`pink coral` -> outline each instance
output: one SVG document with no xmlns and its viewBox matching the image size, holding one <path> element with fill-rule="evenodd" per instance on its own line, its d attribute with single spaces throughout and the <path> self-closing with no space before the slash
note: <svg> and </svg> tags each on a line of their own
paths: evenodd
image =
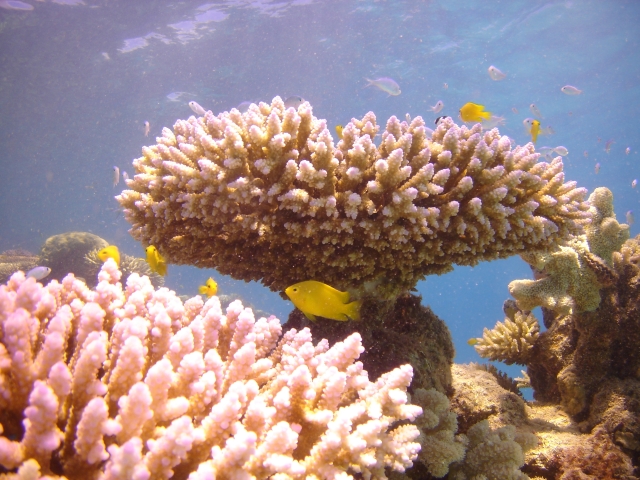
<svg viewBox="0 0 640 480">
<path fill-rule="evenodd" d="M 417 427 L 410 424 L 423 410 L 408 403 L 406 391 L 414 373 L 409 365 L 400 366 L 371 383 L 358 358 L 364 349 L 357 333 L 330 347 L 325 339 L 314 345 L 309 330 L 291 330 L 282 336 L 280 322 L 276 317 L 255 319 L 252 311 L 235 300 L 223 315 L 217 296 L 205 302 L 197 296 L 183 303 L 166 287 L 155 291 L 148 278 L 132 274 L 123 290 L 117 265 L 109 259 L 99 273 L 99 283 L 93 291 L 72 275 L 44 286 L 18 272 L 0 290 L 0 465 L 6 469 L 64 475 L 69 479 L 93 477 L 98 474 L 109 479 L 187 478 L 211 478 L 222 472 L 235 478 L 269 478 L 276 473 L 287 474 L 287 478 L 352 478 L 351 474 L 361 474 L 366 478 L 385 478 L 385 468 L 402 471 L 411 466 L 419 450 Z"/>
</svg>

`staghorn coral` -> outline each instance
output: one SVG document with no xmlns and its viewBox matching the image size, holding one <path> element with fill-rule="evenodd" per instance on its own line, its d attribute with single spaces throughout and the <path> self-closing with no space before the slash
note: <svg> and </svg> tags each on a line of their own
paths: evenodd
<svg viewBox="0 0 640 480">
<path fill-rule="evenodd" d="M 585 234 L 569 240 L 566 245 L 559 245 L 555 251 L 542 253 L 526 252 L 520 256 L 544 277 L 536 280 L 515 280 L 509 284 L 509 292 L 516 298 L 519 308 L 527 311 L 539 306 L 564 314 L 595 311 L 600 303 L 600 289 L 613 283 L 613 274 L 610 270 L 613 252 L 620 249 L 625 240 L 629 238 L 629 225 L 617 223 L 613 209 L 613 197 L 610 190 L 600 186 L 590 195 L 589 200 L 592 223 L 585 227 Z"/>
<path fill-rule="evenodd" d="M 479 124 L 469 129 L 445 118 L 429 139 L 423 119 L 417 116 L 409 123 L 390 117 L 377 147 L 372 141 L 380 129 L 372 112 L 352 121 L 343 129 L 343 138 L 335 145 L 324 120 L 316 119 L 308 102 L 287 110 L 279 96 L 270 103 L 252 104 L 244 115 L 234 109 L 216 116 L 209 112 L 203 117 L 176 121 L 173 131 L 165 127 L 155 146 L 143 147 L 143 156 L 133 161 L 136 174 L 118 198 L 136 240 L 156 246 L 169 262 L 211 268 L 243 280 L 258 280 L 277 292 L 296 282 L 314 278 L 339 288 L 391 299 L 411 287 L 425 275 L 450 271 L 453 264 L 467 265 L 529 251 L 544 251 L 560 240 L 580 232 L 591 216 L 583 199 L 585 190 L 565 180 L 560 156 L 549 163 L 539 162 L 532 144 L 512 148 L 510 141 L 495 129 L 484 132 Z"/>
<path fill-rule="evenodd" d="M 481 357 L 496 361 L 501 361 L 509 365 L 516 363 L 522 365 L 526 364 L 532 348 L 538 337 L 540 327 L 534 315 L 530 313 L 516 312 L 513 319 L 505 318 L 504 323 L 498 321 L 492 330 L 485 328 L 482 337 L 478 339 L 474 348 Z"/>
<path fill-rule="evenodd" d="M 224 315 L 215 296 L 205 304 L 199 296 L 183 303 L 169 289 L 154 290 L 147 278 L 131 274 L 123 291 L 115 261 L 108 259 L 99 274 L 99 283 L 93 291 L 71 275 L 43 286 L 18 271 L 0 291 L 0 465 L 29 479 L 42 475 L 64 475 L 67 479 L 102 478 L 108 479 L 215 478 L 351 478 L 357 473 L 366 478 L 385 478 L 385 467 L 400 471 L 410 466 L 419 450 L 417 427 L 408 423 L 421 414 L 421 408 L 408 403 L 406 389 L 413 377 L 408 364 L 385 374 L 372 383 L 357 358 L 363 349 L 357 333 L 330 347 L 326 339 L 313 346 L 310 330 L 290 331 L 280 338 L 281 326 L 275 317 L 257 319 L 237 301 L 231 303 Z"/>
</svg>

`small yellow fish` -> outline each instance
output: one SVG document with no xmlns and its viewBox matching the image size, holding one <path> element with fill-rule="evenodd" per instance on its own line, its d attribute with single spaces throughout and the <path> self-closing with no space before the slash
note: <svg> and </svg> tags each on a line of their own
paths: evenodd
<svg viewBox="0 0 640 480">
<path fill-rule="evenodd" d="M 117 246 L 111 245 L 106 247 L 99 251 L 97 255 L 102 262 L 106 262 L 108 258 L 113 258 L 118 265 L 120 264 L 120 255 Z"/>
<path fill-rule="evenodd" d="M 491 113 L 484 110 L 485 106 L 469 102 L 467 102 L 459 111 L 461 119 L 465 122 L 480 122 L 484 119 L 487 120 L 491 119 Z"/>
<path fill-rule="evenodd" d="M 337 134 L 339 139 L 342 139 L 343 137 L 343 125 L 336 125 L 335 130 Z"/>
<path fill-rule="evenodd" d="M 540 132 L 540 123 L 539 121 L 534 119 L 531 123 L 531 129 L 530 131 L 532 138 L 533 143 L 535 144 L 537 140 L 538 135 Z"/>
<path fill-rule="evenodd" d="M 479 341 L 478 338 L 472 338 L 467 341 L 468 345 L 472 346 L 476 345 Z"/>
<path fill-rule="evenodd" d="M 295 306 L 311 321 L 316 321 L 316 315 L 322 317 L 339 321 L 356 320 L 360 320 L 360 313 L 361 301 L 356 301 L 349 303 L 350 297 L 349 292 L 342 292 L 326 284 L 316 281 L 310 280 L 295 284 L 287 288 L 285 292 Z"/>
<path fill-rule="evenodd" d="M 151 245 L 145 249 L 146 255 L 146 260 L 150 267 L 152 271 L 164 277 L 167 273 L 167 267 L 165 259 L 161 255 L 158 251 L 155 246 Z"/>
<path fill-rule="evenodd" d="M 205 295 L 209 298 L 217 294 L 217 284 L 213 279 L 212 277 L 209 277 L 207 281 L 206 281 L 204 285 L 199 286 L 199 293 L 203 295 Z"/>
</svg>

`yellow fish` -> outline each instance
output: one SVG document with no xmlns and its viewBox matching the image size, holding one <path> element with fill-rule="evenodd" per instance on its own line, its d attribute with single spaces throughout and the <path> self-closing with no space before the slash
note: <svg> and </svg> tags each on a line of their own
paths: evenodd
<svg viewBox="0 0 640 480">
<path fill-rule="evenodd" d="M 484 119 L 485 120 L 491 119 L 491 113 L 483 110 L 485 106 L 469 102 L 462 106 L 459 112 L 461 119 L 465 122 L 480 122 Z"/>
<path fill-rule="evenodd" d="M 477 344 L 479 340 L 476 338 L 472 338 L 467 341 L 468 345 L 473 346 Z"/>
<path fill-rule="evenodd" d="M 199 286 L 199 293 L 203 295 L 205 295 L 209 298 L 217 294 L 217 283 L 212 279 L 214 278 L 209 277 L 207 281 L 206 280 L 205 285 Z"/>
<path fill-rule="evenodd" d="M 530 131 L 532 138 L 533 143 L 535 144 L 537 140 L 538 135 L 540 132 L 540 123 L 539 121 L 534 119 L 531 123 L 531 129 Z"/>
<path fill-rule="evenodd" d="M 113 258 L 119 266 L 120 260 L 120 255 L 117 246 L 111 245 L 106 247 L 99 251 L 97 255 L 102 262 L 106 262 L 108 258 Z"/>
<path fill-rule="evenodd" d="M 310 280 L 295 284 L 287 288 L 285 292 L 297 309 L 302 311 L 309 320 L 316 321 L 316 315 L 322 317 L 339 321 L 356 320 L 360 320 L 360 313 L 361 301 L 356 301 L 349 303 L 350 297 L 349 292 L 342 292 L 326 284 L 316 281 Z"/>
<path fill-rule="evenodd" d="M 167 273 L 167 267 L 165 259 L 161 256 L 157 249 L 152 245 L 151 245 L 145 249 L 146 255 L 146 260 L 150 267 L 152 271 L 164 277 Z"/>
<path fill-rule="evenodd" d="M 342 135 L 343 130 L 343 126 L 341 125 L 336 125 L 335 130 L 337 134 L 339 139 L 342 139 L 343 137 L 343 133 Z"/>
</svg>

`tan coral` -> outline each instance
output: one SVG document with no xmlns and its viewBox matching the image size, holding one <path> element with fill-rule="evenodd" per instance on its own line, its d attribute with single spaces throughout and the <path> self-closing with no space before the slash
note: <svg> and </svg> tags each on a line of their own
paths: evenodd
<svg viewBox="0 0 640 480">
<path fill-rule="evenodd" d="M 581 232 L 590 215 L 583 200 L 585 190 L 565 181 L 560 156 L 549 163 L 539 162 L 532 145 L 512 148 L 510 140 L 493 130 L 455 125 L 451 119 L 442 121 L 430 140 L 423 120 L 418 116 L 409 123 L 390 117 L 377 147 L 373 140 L 379 129 L 373 112 L 351 122 L 343 129 L 343 139 L 335 145 L 324 120 L 313 117 L 310 105 L 305 102 L 296 109 L 286 109 L 278 96 L 269 104 L 252 105 L 244 115 L 236 110 L 177 121 L 172 131 L 165 128 L 156 145 L 143 148 L 143 156 L 133 161 L 136 174 L 118 199 L 132 228 L 130 233 L 145 245 L 153 243 L 170 262 L 212 268 L 244 280 L 259 280 L 274 290 L 282 290 L 293 282 L 316 278 L 342 289 L 374 289 L 377 294 L 390 298 L 414 286 L 424 275 L 447 272 L 455 264 L 470 265 L 527 251 L 549 249 L 556 241 Z"/>
<path fill-rule="evenodd" d="M 416 422 L 420 432 L 418 439 L 422 448 L 417 460 L 424 464 L 431 475 L 437 478 L 443 477 L 448 473 L 450 464 L 463 459 L 465 454 L 466 440 L 463 436 L 455 435 L 458 427 L 456 414 L 451 411 L 448 397 L 434 389 L 417 389 L 412 397 L 412 401 L 423 408 L 423 413 Z"/>
<path fill-rule="evenodd" d="M 613 282 L 611 269 L 613 252 L 618 251 L 629 236 L 629 225 L 617 223 L 613 210 L 613 197 L 608 189 L 602 187 L 594 190 L 589 198 L 590 210 L 593 220 L 591 224 L 585 227 L 585 234 L 574 238 L 550 253 L 527 252 L 521 257 L 538 271 L 542 272 L 543 278 L 535 280 L 515 280 L 509 284 L 509 290 L 522 310 L 531 310 L 537 306 L 542 306 L 561 314 L 594 311 L 600 303 L 600 288 Z M 594 255 L 601 259 L 595 259 Z"/>
<path fill-rule="evenodd" d="M 504 322 L 497 322 L 495 327 L 491 330 L 484 328 L 483 335 L 478 341 L 474 348 L 481 357 L 496 361 L 502 361 L 509 365 L 515 363 L 524 365 L 539 334 L 539 325 L 537 320 L 534 315 L 530 313 L 516 312 L 513 320 L 505 318 Z"/>
</svg>

